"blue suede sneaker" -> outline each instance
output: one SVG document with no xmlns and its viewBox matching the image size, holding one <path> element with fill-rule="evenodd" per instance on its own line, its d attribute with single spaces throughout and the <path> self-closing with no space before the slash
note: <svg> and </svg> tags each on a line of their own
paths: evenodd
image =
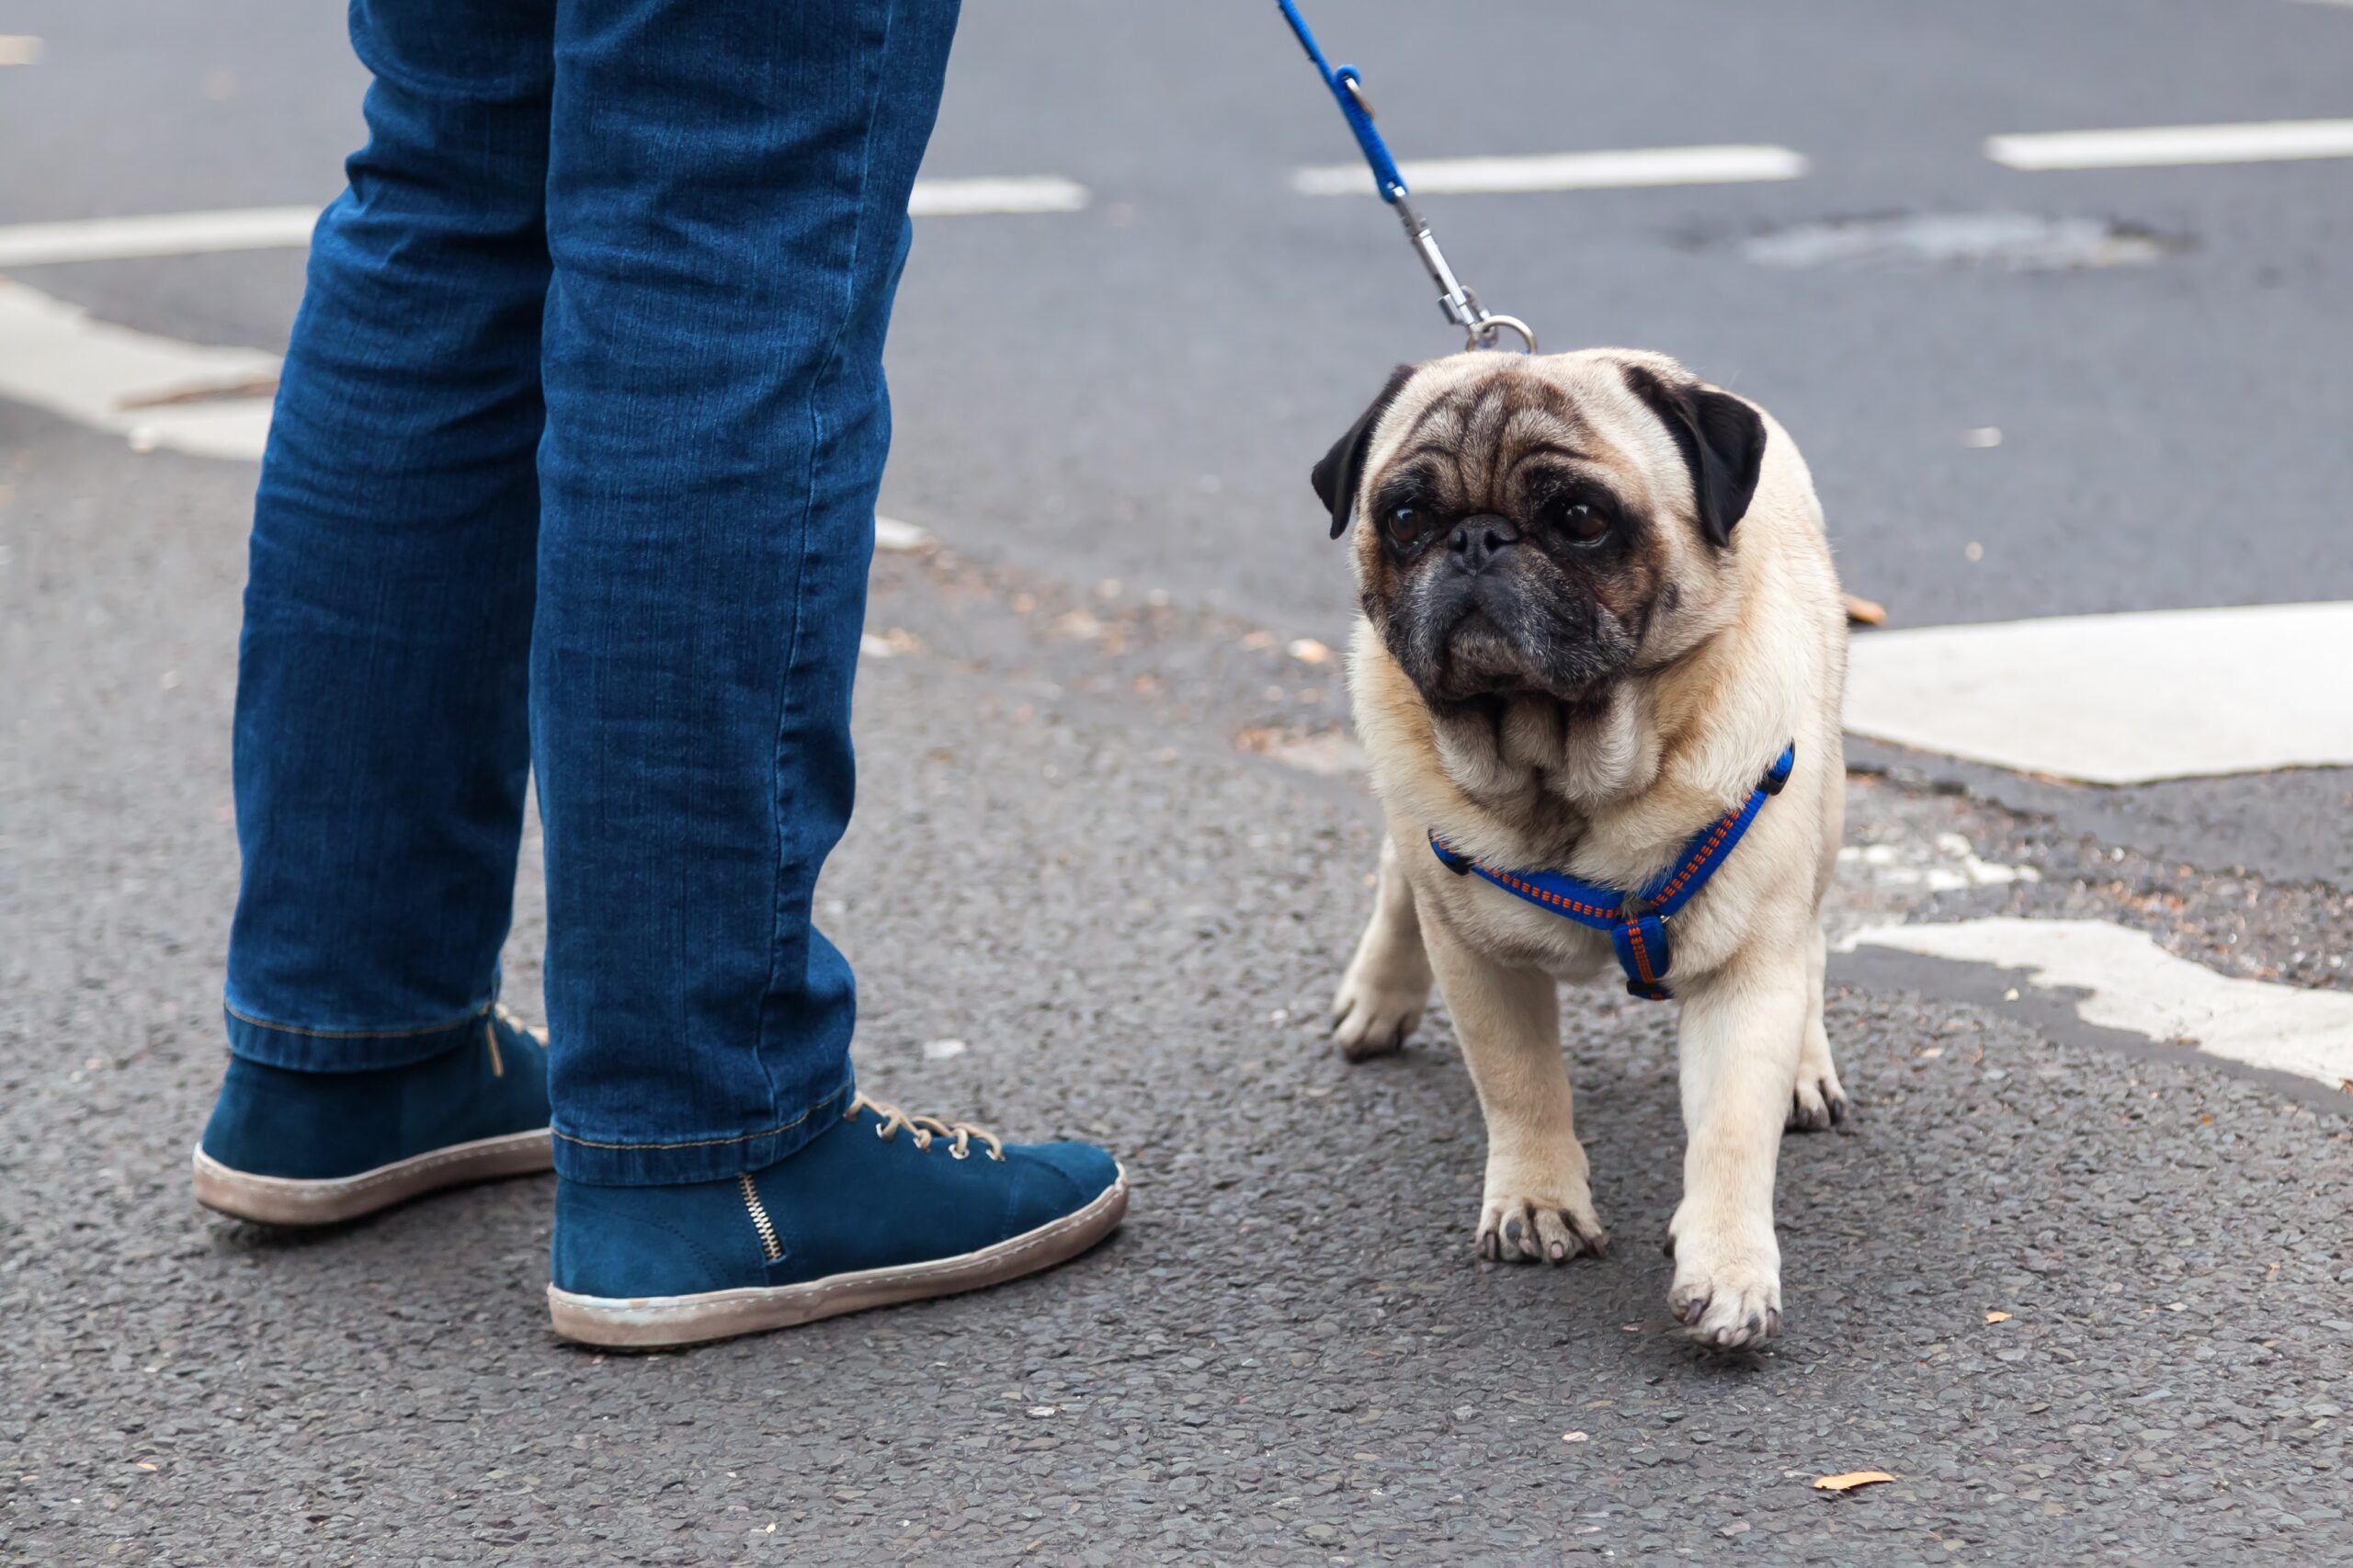
<svg viewBox="0 0 2353 1568">
<path fill-rule="evenodd" d="M 987 1287 L 1048 1268 L 1086 1252 L 1120 1224 L 1129 1199 L 1123 1171 L 1108 1151 L 1078 1142 L 1010 1146 L 982 1127 L 918 1115 L 853 1093 L 847 1112 L 786 1161 L 733 1179 L 671 1187 L 597 1187 L 558 1177 L 550 1300 L 554 1330 L 567 1338 L 613 1348 L 675 1346 L 790 1326 L 847 1312 Z"/>
<path fill-rule="evenodd" d="M 436 1057 L 395 1068 L 349 1073 L 291 1071 L 233 1057 L 193 1162 L 193 1191 L 199 1204 L 237 1218 L 272 1225 L 317 1225 L 349 1221 L 439 1188 L 551 1167 L 545 1040 L 497 1007 L 462 1045 Z"/>
</svg>

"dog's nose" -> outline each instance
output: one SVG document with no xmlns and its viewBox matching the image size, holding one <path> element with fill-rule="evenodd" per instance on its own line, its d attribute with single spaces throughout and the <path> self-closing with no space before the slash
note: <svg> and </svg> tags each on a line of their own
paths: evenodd
<svg viewBox="0 0 2353 1568">
<path fill-rule="evenodd" d="M 1449 548 L 1461 570 L 1475 573 L 1484 570 L 1501 551 L 1519 541 L 1521 536 L 1514 521 L 1501 515 L 1479 514 L 1463 518 L 1457 524 L 1449 537 Z"/>
</svg>

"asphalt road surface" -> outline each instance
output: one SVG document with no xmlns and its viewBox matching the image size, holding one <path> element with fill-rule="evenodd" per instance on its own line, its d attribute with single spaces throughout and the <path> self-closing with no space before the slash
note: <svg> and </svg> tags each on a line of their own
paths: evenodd
<svg viewBox="0 0 2353 1568">
<path fill-rule="evenodd" d="M 1556 1271 L 1476 1264 L 1479 1121 L 1442 1010 L 1403 1054 L 1351 1069 L 1322 1043 L 1322 1008 L 1364 908 L 1376 835 L 1337 691 L 1348 588 L 1302 476 L 1394 363 L 1453 347 L 1391 219 L 1370 197 L 1302 195 L 1292 175 L 1352 149 L 1271 7 L 993 3 L 970 8 L 926 179 L 1057 176 L 1084 188 L 1074 210 L 922 218 L 891 353 L 900 434 L 884 504 L 932 539 L 879 560 L 860 701 L 861 812 L 819 903 L 861 973 L 860 1072 L 881 1094 L 1117 1147 L 1137 1183 L 1126 1230 L 1073 1268 L 999 1290 L 675 1356 L 603 1357 L 558 1345 L 544 1326 L 546 1182 L 516 1181 L 297 1239 L 194 1210 L 183 1165 L 221 1068 L 217 986 L 234 875 L 226 740 L 250 461 L 150 451 L 32 400 L 0 400 L 0 1561 L 36 1562 L 2353 1562 L 2344 1466 L 2353 1370 L 2353 1098 L 2325 1074 L 2222 1053 L 2230 1022 L 2353 1004 L 2353 774 L 2332 767 L 2098 789 L 1857 742 L 1829 1022 L 1858 1115 L 1847 1131 L 1789 1140 L 1779 1189 L 1789 1328 L 1767 1354 L 1700 1358 L 1666 1324 L 1661 1239 L 1680 1169 L 1670 1010 L 1573 992 L 1565 1034 L 1613 1256 Z M 2353 159 L 2024 171 L 1986 155 L 1994 135 L 2338 119 L 2353 111 L 2353 7 L 2285 0 L 2188 5 L 1322 6 L 1326 46 L 1362 66 L 1400 153 L 1431 159 L 1729 145 L 1788 149 L 1804 172 L 1776 181 L 1438 196 L 1424 202 L 1459 268 L 1548 342 L 1657 346 L 1770 406 L 1807 449 L 1850 585 L 1909 625 L 2353 597 L 2346 519 Z M 334 193 L 362 83 L 332 9 L 30 0 L 1 15 L 0 251 L 20 224 L 317 204 Z M 279 349 L 301 285 L 299 247 L 0 266 L 11 285 L 176 342 Z M 2131 973 L 1928 957 L 1906 930 L 2006 930 L 2145 936 Z M 509 995 L 535 1015 L 541 922 L 530 844 Z M 2221 981 L 2233 1016 L 2145 1026 L 2133 1008 Z M 1842 1495 L 1813 1481 L 1859 1470 L 1893 1477 Z"/>
</svg>

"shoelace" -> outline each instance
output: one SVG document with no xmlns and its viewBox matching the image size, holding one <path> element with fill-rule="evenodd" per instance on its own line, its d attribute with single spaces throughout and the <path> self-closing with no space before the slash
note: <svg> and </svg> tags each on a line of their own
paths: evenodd
<svg viewBox="0 0 2353 1568">
<path fill-rule="evenodd" d="M 976 1138 L 986 1143 L 989 1159 L 1004 1162 L 1003 1141 L 990 1130 L 974 1124 L 923 1115 L 914 1115 L 891 1103 L 873 1099 L 861 1093 L 855 1093 L 844 1119 L 855 1120 L 861 1110 L 870 1110 L 878 1117 L 877 1136 L 887 1142 L 903 1128 L 912 1131 L 917 1150 L 927 1151 L 935 1137 L 951 1139 L 950 1154 L 959 1160 L 969 1157 L 972 1141 Z"/>
</svg>

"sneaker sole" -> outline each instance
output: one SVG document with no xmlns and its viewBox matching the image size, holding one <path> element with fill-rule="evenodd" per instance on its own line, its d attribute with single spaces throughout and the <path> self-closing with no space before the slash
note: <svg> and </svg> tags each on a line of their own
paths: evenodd
<svg viewBox="0 0 2353 1568">
<path fill-rule="evenodd" d="M 280 1226 L 315 1226 L 352 1221 L 437 1190 L 506 1176 L 543 1172 L 552 1168 L 551 1132 L 545 1128 L 450 1145 L 343 1178 L 304 1179 L 261 1176 L 234 1170 L 198 1149 L 193 1155 L 192 1186 L 196 1200 L 208 1209 L 256 1223 Z"/>
<path fill-rule="evenodd" d="M 699 1343 L 793 1326 L 867 1309 L 949 1295 L 1005 1283 L 1062 1264 L 1091 1249 L 1120 1225 L 1128 1207 L 1125 1173 L 1085 1208 L 1029 1232 L 972 1253 L 915 1264 L 836 1275 L 801 1284 L 739 1289 L 677 1297 L 604 1298 L 575 1294 L 550 1285 L 548 1294 L 554 1332 L 567 1339 L 608 1348 L 654 1348 Z"/>
</svg>

